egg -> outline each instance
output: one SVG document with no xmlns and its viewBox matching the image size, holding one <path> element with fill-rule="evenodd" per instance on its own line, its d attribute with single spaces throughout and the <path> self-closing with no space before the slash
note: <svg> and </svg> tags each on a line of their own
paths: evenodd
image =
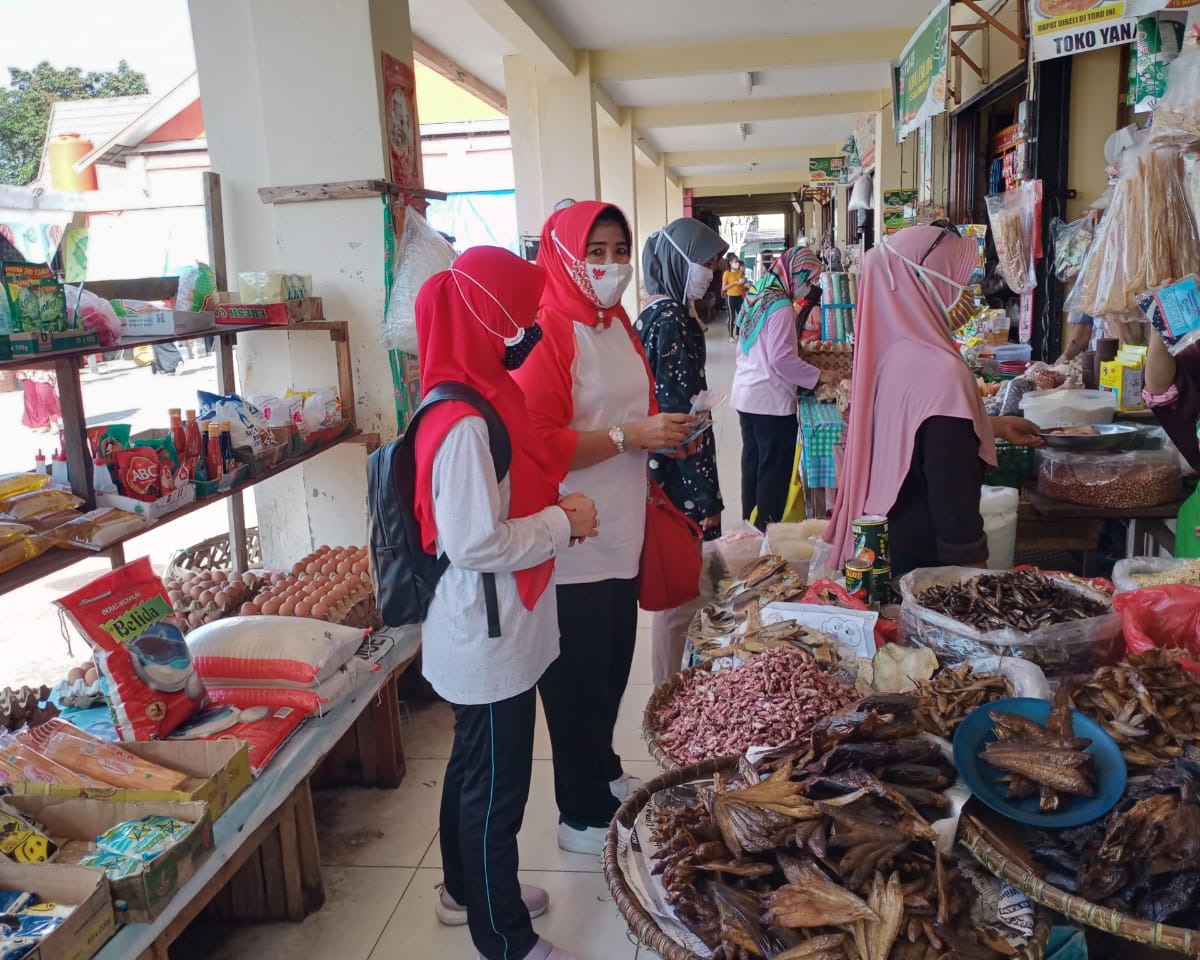
<svg viewBox="0 0 1200 960">
<path fill-rule="evenodd" d="M 274 598 L 264 601 L 261 605 L 261 612 L 265 615 L 271 616 L 278 615 L 280 610 L 280 601 Z"/>
<path fill-rule="evenodd" d="M 224 590 L 218 590 L 213 597 L 213 602 L 218 605 L 219 608 L 223 609 L 229 605 L 230 601 L 230 596 L 228 592 Z"/>
<path fill-rule="evenodd" d="M 284 601 L 283 601 L 279 608 L 279 614 L 282 616 L 293 616 L 295 613 L 295 602 L 290 598 Z"/>
<path fill-rule="evenodd" d="M 316 602 L 311 609 L 311 616 L 312 616 L 318 619 L 324 619 L 328 617 L 330 612 L 329 607 L 325 602 Z"/>
<path fill-rule="evenodd" d="M 200 604 L 205 605 L 209 604 L 214 599 L 214 592 L 210 589 L 204 589 L 196 598 Z"/>
<path fill-rule="evenodd" d="M 299 617 L 308 617 L 311 615 L 312 607 L 312 603 L 308 600 L 299 600 L 295 607 L 295 615 Z"/>
<path fill-rule="evenodd" d="M 231 571 L 228 576 L 228 582 L 232 584 L 239 584 L 243 582 L 243 574 L 238 571 Z"/>
<path fill-rule="evenodd" d="M 66 679 L 68 683 L 73 683 L 84 678 L 86 671 L 83 667 L 73 667 L 68 671 Z"/>
<path fill-rule="evenodd" d="M 99 676 L 97 668 L 93 667 L 86 671 L 83 678 L 84 682 L 87 686 L 90 686 L 98 680 Z"/>
<path fill-rule="evenodd" d="M 214 584 L 223 584 L 228 581 L 229 576 L 226 571 L 221 570 L 213 571 L 212 578 Z"/>
<path fill-rule="evenodd" d="M 344 577 L 348 572 L 348 564 L 345 560 L 339 562 L 336 568 L 336 574 L 340 577 Z"/>
<path fill-rule="evenodd" d="M 239 611 L 240 615 L 245 616 L 251 616 L 259 614 L 259 608 L 257 604 L 251 602 L 247 602 L 242 604 Z"/>
</svg>

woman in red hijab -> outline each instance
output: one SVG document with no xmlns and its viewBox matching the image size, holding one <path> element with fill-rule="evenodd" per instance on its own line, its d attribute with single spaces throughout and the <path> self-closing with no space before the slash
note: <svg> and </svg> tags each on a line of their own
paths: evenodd
<svg viewBox="0 0 1200 960">
<path fill-rule="evenodd" d="M 423 671 L 437 692 L 454 706 L 455 736 L 443 786 L 439 833 L 445 882 L 435 909 L 441 922 L 451 925 L 469 924 L 474 945 L 487 960 L 572 960 L 572 955 L 537 937 L 530 920 L 548 908 L 546 891 L 519 883 L 517 840 L 530 785 L 535 717 L 535 684 L 559 652 L 555 595 L 550 587 L 556 555 L 573 541 L 595 535 L 597 520 L 593 501 L 578 492 L 559 498 L 556 479 L 540 456 L 541 444 L 525 413 L 522 392 L 509 375 L 539 342 L 535 320 L 545 272 L 500 248 L 478 246 L 424 284 L 415 302 L 422 386 L 428 392 L 441 383 L 462 383 L 483 395 L 503 420 L 513 451 L 507 475 L 497 478 L 485 421 L 470 404 L 444 401 L 425 413 L 417 429 L 415 511 L 427 551 L 447 556 L 450 564 L 439 581 L 423 627 Z M 493 612 L 500 629 L 489 629 L 489 583 L 494 586 Z"/>
<path fill-rule="evenodd" d="M 526 395 L 529 417 L 566 491 L 587 490 L 605 524 L 599 536 L 561 558 L 556 569 L 561 653 L 539 684 L 553 748 L 556 797 L 560 814 L 558 846 L 572 852 L 599 854 L 607 826 L 622 800 L 638 785 L 625 775 L 611 744 L 618 710 L 629 677 L 637 631 L 637 579 L 644 535 L 648 450 L 676 447 L 690 435 L 693 419 L 685 414 L 658 414 L 652 381 L 641 346 L 619 301 L 634 272 L 630 264 L 632 237 L 626 217 L 614 206 L 585 200 L 554 213 L 544 226 L 537 262 L 548 274 L 539 316 L 546 339 L 516 377 Z"/>
</svg>

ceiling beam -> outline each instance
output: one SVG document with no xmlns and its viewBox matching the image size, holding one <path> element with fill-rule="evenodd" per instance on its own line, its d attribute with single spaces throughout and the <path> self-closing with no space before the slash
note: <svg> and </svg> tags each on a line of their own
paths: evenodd
<svg viewBox="0 0 1200 960">
<path fill-rule="evenodd" d="M 541 10 L 533 0 L 467 0 L 467 2 L 493 30 L 510 43 L 520 54 L 529 58 L 541 69 L 552 76 L 573 76 L 577 71 L 578 57 L 575 49 L 558 28 Z"/>
<path fill-rule="evenodd" d="M 635 147 L 636 153 L 640 153 L 648 165 L 653 166 L 657 166 L 660 156 L 658 152 L 648 145 L 644 139 L 635 136 Z"/>
<path fill-rule="evenodd" d="M 795 190 L 809 182 L 810 172 L 806 164 L 787 170 L 745 171 L 689 176 L 682 178 L 684 186 L 694 188 L 719 187 L 732 188 L 736 193 L 736 188 L 747 185 L 786 184 L 791 185 L 783 189 Z"/>
<path fill-rule="evenodd" d="M 799 161 L 814 157 L 837 156 L 841 154 L 842 143 L 815 145 L 802 145 L 783 147 L 758 148 L 748 145 L 741 148 L 668 152 L 663 155 L 668 166 L 679 167 L 773 162 L 778 161 Z"/>
<path fill-rule="evenodd" d="M 433 47 L 414 36 L 412 40 L 414 59 L 469 92 L 482 101 L 502 113 L 508 114 L 506 96 L 467 71 Z"/>
<path fill-rule="evenodd" d="M 885 97 L 884 91 L 868 91 L 791 97 L 759 100 L 749 99 L 666 106 L 636 107 L 631 110 L 634 127 L 643 130 L 658 128 L 711 125 L 784 119 L 798 120 L 812 117 L 870 113 L 881 110 Z"/>
<path fill-rule="evenodd" d="M 622 126 L 623 110 L 599 83 L 592 86 L 594 100 L 598 111 L 598 116 L 602 115 L 615 126 Z"/>
<path fill-rule="evenodd" d="M 867 30 L 850 32 L 717 40 L 709 42 L 591 51 L 590 56 L 593 79 L 599 82 L 710 74 L 758 72 L 766 70 L 888 62 L 898 57 L 911 37 L 911 30 Z M 479 0 L 469 0 L 476 6 Z"/>
<path fill-rule="evenodd" d="M 683 185 L 685 189 L 691 189 L 695 198 L 706 198 L 712 196 L 739 196 L 771 194 L 790 194 L 802 188 L 803 183 L 790 181 L 730 184 L 693 185 L 690 179 L 684 178 Z"/>
</svg>

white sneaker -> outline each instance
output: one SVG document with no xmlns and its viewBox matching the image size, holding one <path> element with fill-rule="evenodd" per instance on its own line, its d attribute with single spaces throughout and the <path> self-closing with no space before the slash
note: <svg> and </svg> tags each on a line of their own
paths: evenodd
<svg viewBox="0 0 1200 960">
<path fill-rule="evenodd" d="M 435 905 L 435 913 L 440 923 L 447 926 L 462 926 L 468 923 L 467 909 L 455 901 L 446 891 L 444 885 L 439 885 L 439 898 Z M 521 883 L 521 898 L 532 919 L 542 916 L 547 911 L 550 900 L 548 892 L 542 888 Z"/>
<path fill-rule="evenodd" d="M 557 841 L 560 849 L 569 852 L 597 856 L 601 855 L 604 845 L 607 832 L 607 827 L 588 827 L 581 829 L 574 828 L 564 823 L 560 823 L 558 827 Z"/>
<path fill-rule="evenodd" d="M 576 955 L 558 947 L 543 938 L 539 938 L 538 942 L 526 956 L 525 960 L 583 960 Z M 481 955 L 478 960 L 486 960 Z"/>
<path fill-rule="evenodd" d="M 623 802 L 633 795 L 643 785 L 643 781 L 638 777 L 628 774 L 624 774 L 619 778 L 609 782 L 610 790 L 615 798 Z"/>
</svg>

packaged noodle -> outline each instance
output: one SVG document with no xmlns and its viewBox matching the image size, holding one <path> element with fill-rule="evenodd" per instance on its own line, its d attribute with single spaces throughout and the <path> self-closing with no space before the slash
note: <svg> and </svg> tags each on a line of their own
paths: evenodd
<svg viewBox="0 0 1200 960">
<path fill-rule="evenodd" d="M 84 503 L 82 499 L 64 491 L 47 488 L 17 495 L 0 502 L 0 514 L 6 519 L 23 522 L 60 509 L 76 509 Z"/>
<path fill-rule="evenodd" d="M 85 788 L 103 788 L 111 785 L 72 770 L 42 755 L 15 737 L 5 737 L 0 743 L 0 782 L 33 782 Z"/>
<path fill-rule="evenodd" d="M 23 472 L 0 475 L 0 500 L 5 500 L 18 495 L 42 489 L 49 483 L 50 477 L 44 474 Z"/>
<path fill-rule="evenodd" d="M 36 822 L 15 810 L 0 797 L 0 854 L 17 863 L 26 864 L 45 863 L 56 853 L 57 847 Z"/>
<path fill-rule="evenodd" d="M 102 576 L 89 585 L 59 600 L 58 605 L 67 613 L 92 646 L 98 668 L 107 679 L 110 705 L 120 737 L 127 740 L 163 739 L 203 704 L 204 689 L 161 581 L 152 570 L 149 559 L 145 557 Z"/>
<path fill-rule="evenodd" d="M 145 529 L 150 524 L 144 517 L 115 508 L 100 508 L 76 517 L 42 535 L 41 539 L 55 546 L 96 551 L 104 550 L 113 544 Z"/>
<path fill-rule="evenodd" d="M 187 779 L 187 775 L 141 758 L 113 744 L 94 737 L 61 719 L 56 718 L 16 735 L 22 743 L 55 762 L 94 780 L 119 788 L 159 791 L 176 790 Z"/>
<path fill-rule="evenodd" d="M 97 837 L 96 844 L 99 851 L 146 863 L 155 859 L 179 843 L 193 828 L 193 824 L 163 816 L 148 816 L 135 820 L 125 821 L 115 825 Z"/>
<path fill-rule="evenodd" d="M 1200 237 L 1187 198 L 1182 160 L 1174 151 L 1156 149 L 1143 143 L 1126 151 L 1122 157 L 1119 181 L 1075 286 L 1064 308 L 1102 317 L 1110 323 L 1133 322 L 1144 324 L 1147 319 L 1138 302 L 1139 295 L 1200 270 Z"/>
</svg>

